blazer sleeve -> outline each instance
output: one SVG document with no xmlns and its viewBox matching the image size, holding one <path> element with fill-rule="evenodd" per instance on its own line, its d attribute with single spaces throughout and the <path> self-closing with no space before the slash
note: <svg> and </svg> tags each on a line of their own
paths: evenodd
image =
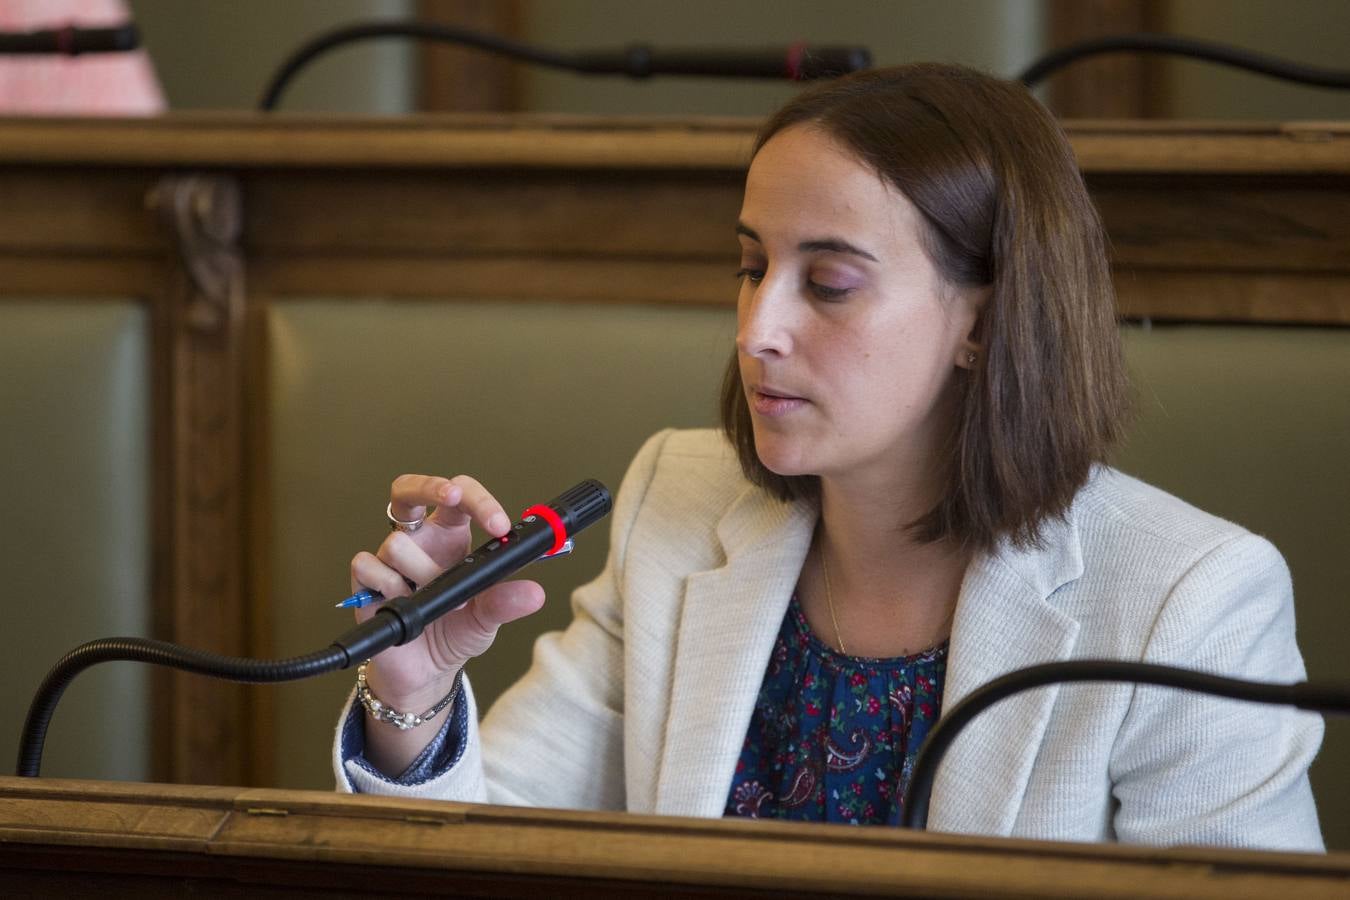
<svg viewBox="0 0 1350 900">
<path fill-rule="evenodd" d="M 669 431 L 652 436 L 635 457 L 622 482 L 611 518 L 609 553 L 605 567 L 595 580 L 575 590 L 572 599 L 573 620 L 566 630 L 542 635 L 535 644 L 532 668 L 500 697 L 479 726 L 470 707 L 462 752 L 453 766 L 416 786 L 403 786 L 373 777 L 352 761 L 342 764 L 340 748 L 333 751 L 340 790 L 465 801 L 566 808 L 622 810 L 625 804 L 623 749 L 623 608 L 619 591 L 631 533 Z M 466 702 L 474 703 L 466 680 Z"/>
<path fill-rule="evenodd" d="M 1113 748 L 1111 778 L 1117 806 L 1113 826 L 1120 841 L 1160 844 L 1197 844 L 1316 851 L 1324 849 L 1306 770 L 1322 742 L 1323 722 L 1319 716 L 1289 708 L 1224 699 L 1166 688 L 1139 686 Z M 1280 553 L 1266 540 L 1246 533 L 1226 540 L 1202 557 L 1177 581 L 1165 601 L 1149 635 L 1143 661 L 1189 668 L 1250 680 L 1289 683 L 1304 679 L 1305 669 L 1296 644 L 1292 585 Z"/>
</svg>

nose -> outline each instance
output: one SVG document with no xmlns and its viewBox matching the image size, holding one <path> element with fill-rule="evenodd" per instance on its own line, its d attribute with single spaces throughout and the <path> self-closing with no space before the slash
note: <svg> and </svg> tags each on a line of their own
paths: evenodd
<svg viewBox="0 0 1350 900">
<path fill-rule="evenodd" d="M 790 297 L 779 280 L 767 275 L 757 284 L 745 280 L 738 301 L 738 326 L 736 343 L 740 353 L 757 358 L 788 355 L 792 345 L 792 329 Z"/>
</svg>

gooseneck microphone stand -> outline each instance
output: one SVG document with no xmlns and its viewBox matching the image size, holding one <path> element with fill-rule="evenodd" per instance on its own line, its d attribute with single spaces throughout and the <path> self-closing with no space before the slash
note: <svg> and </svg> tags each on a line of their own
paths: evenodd
<svg viewBox="0 0 1350 900">
<path fill-rule="evenodd" d="M 1020 74 L 1017 79 L 1030 88 L 1056 71 L 1080 60 L 1099 55 L 1124 52 L 1172 55 L 1215 63 L 1278 79 L 1309 86 L 1342 89 L 1350 88 L 1350 71 L 1311 66 L 1244 49 L 1196 39 L 1163 34 L 1141 33 L 1103 37 L 1077 42 L 1047 53 Z"/>
<path fill-rule="evenodd" d="M 157 640 L 129 637 L 100 639 L 78 646 L 59 661 L 48 674 L 34 696 L 22 731 L 16 775 L 38 777 L 47 728 L 62 694 L 77 675 L 95 664 L 117 660 L 143 662 L 244 683 L 277 683 L 296 680 L 346 668 L 385 649 L 412 641 L 433 620 L 469 601 L 473 596 L 536 560 L 565 552 L 570 537 L 607 515 L 613 504 L 608 490 L 598 481 L 587 479 L 545 505 L 531 506 L 505 536 L 494 537 L 411 595 L 384 602 L 373 616 L 337 638 L 327 648 L 304 656 L 278 660 L 261 660 L 208 653 Z"/>
<path fill-rule="evenodd" d="M 323 33 L 297 48 L 279 67 L 263 91 L 258 108 L 263 111 L 275 110 L 289 82 L 312 60 L 337 47 L 371 39 L 395 37 L 451 43 L 490 52 L 524 62 L 586 75 L 620 75 L 638 79 L 661 75 L 773 79 L 802 81 L 831 77 L 871 67 L 870 50 L 860 46 L 817 46 L 803 43 L 777 49 L 665 50 L 639 44 L 619 50 L 560 52 L 468 29 L 420 21 L 386 21 L 351 24 Z"/>
<path fill-rule="evenodd" d="M 998 701 L 1032 688 L 1061 683 L 1108 682 L 1143 684 L 1183 689 L 1218 696 L 1267 704 L 1286 705 L 1317 712 L 1350 714 L 1350 690 L 1343 686 L 1310 683 L 1272 684 L 1218 676 L 1175 667 L 1135 662 L 1106 660 L 1082 660 L 1038 665 L 1013 671 L 978 688 L 942 715 L 927 737 L 917 756 L 905 796 L 901 825 L 912 828 L 926 828 L 930 797 L 938 766 L 957 735 L 981 712 Z"/>
</svg>

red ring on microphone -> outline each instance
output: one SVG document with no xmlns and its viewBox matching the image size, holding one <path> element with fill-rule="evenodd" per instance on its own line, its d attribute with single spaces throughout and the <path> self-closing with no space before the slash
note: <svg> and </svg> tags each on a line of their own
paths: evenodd
<svg viewBox="0 0 1350 900">
<path fill-rule="evenodd" d="M 545 520 L 552 528 L 556 540 L 553 546 L 544 556 L 550 556 L 560 551 L 566 542 L 567 534 L 563 521 L 557 512 L 547 505 L 533 505 L 522 512 L 522 519 L 531 515 L 536 515 Z"/>
</svg>

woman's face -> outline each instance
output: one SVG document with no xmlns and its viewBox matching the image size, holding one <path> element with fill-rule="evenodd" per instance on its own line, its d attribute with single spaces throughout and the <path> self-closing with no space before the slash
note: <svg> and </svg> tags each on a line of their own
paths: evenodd
<svg viewBox="0 0 1350 900">
<path fill-rule="evenodd" d="M 969 341 L 983 292 L 946 286 L 921 246 L 921 216 L 910 202 L 828 134 L 807 124 L 780 131 L 757 153 L 748 174 L 738 231 L 741 248 L 742 281 L 738 301 L 738 363 L 751 415 L 757 453 L 765 466 L 778 474 L 862 479 L 861 484 L 885 484 L 906 471 L 921 477 L 929 471 L 954 411 L 952 385 L 974 344 Z"/>
</svg>

